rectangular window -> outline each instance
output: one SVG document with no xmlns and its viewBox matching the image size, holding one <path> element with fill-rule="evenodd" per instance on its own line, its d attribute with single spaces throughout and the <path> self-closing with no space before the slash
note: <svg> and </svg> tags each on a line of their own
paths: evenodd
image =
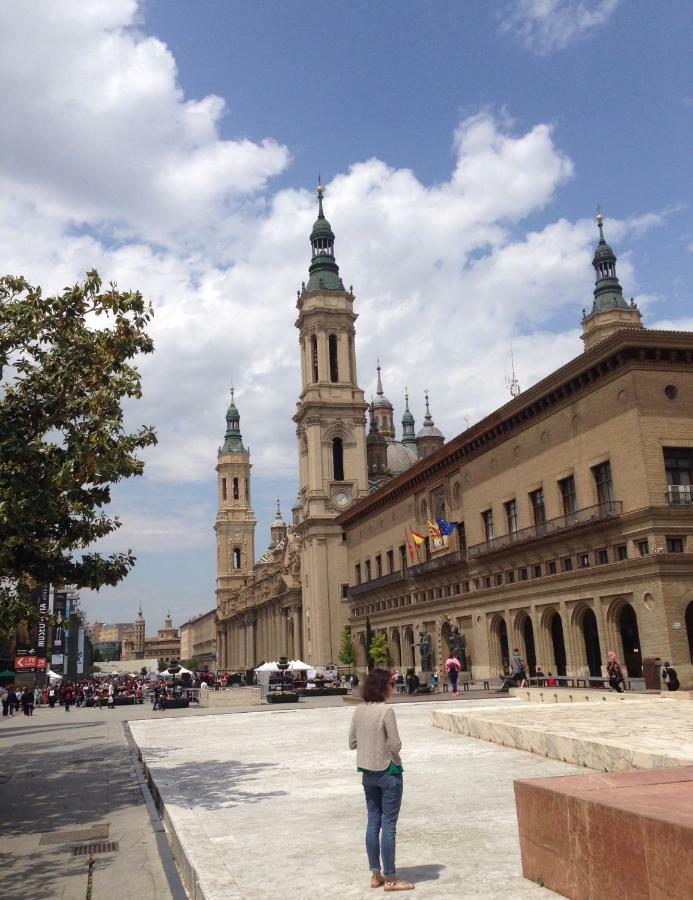
<svg viewBox="0 0 693 900">
<path fill-rule="evenodd" d="M 613 488 L 610 462 L 607 461 L 592 468 L 593 477 L 595 482 L 597 497 L 598 504 L 610 504 L 613 500 Z"/>
<path fill-rule="evenodd" d="M 348 585 L 343 583 L 341 586 L 341 593 L 342 599 L 346 599 L 348 595 Z"/>
<path fill-rule="evenodd" d="M 494 537 L 493 512 L 491 508 L 482 512 L 482 519 L 485 537 L 485 541 L 492 541 Z"/>
<path fill-rule="evenodd" d="M 355 568 L 355 582 L 357 585 L 361 584 L 361 565 L 356 563 Z"/>
<path fill-rule="evenodd" d="M 649 542 L 646 538 L 645 540 L 638 541 L 638 549 L 641 556 L 649 555 Z"/>
<path fill-rule="evenodd" d="M 490 576 L 484 576 L 483 579 L 483 587 L 486 588 L 490 588 L 491 584 L 491 580 Z"/>
<path fill-rule="evenodd" d="M 519 571 L 520 571 L 520 580 L 524 581 L 528 580 L 528 570 L 526 567 L 522 567 Z"/>
<path fill-rule="evenodd" d="M 558 482 L 561 495 L 563 514 L 567 516 L 575 513 L 577 508 L 575 484 L 574 476 L 570 476 Z"/>
<path fill-rule="evenodd" d="M 386 554 L 387 568 L 387 574 L 391 574 L 394 570 L 394 555 L 393 550 L 388 550 Z"/>
<path fill-rule="evenodd" d="M 556 561 L 552 560 L 547 562 L 547 574 L 551 575 L 555 575 L 557 572 L 557 566 Z"/>
<path fill-rule="evenodd" d="M 515 582 L 515 572 L 512 570 L 510 570 L 506 572 L 506 583 L 510 584 Z"/>
<path fill-rule="evenodd" d="M 371 571 L 371 562 L 370 560 L 366 560 L 365 565 L 365 569 L 366 581 L 370 581 L 372 576 Z"/>
<path fill-rule="evenodd" d="M 478 578 L 474 578 L 473 581 L 475 591 L 476 590 L 480 589 L 479 588 L 480 583 Z"/>
<path fill-rule="evenodd" d="M 382 570 L 382 558 L 380 554 L 375 557 L 376 578 L 381 578 L 383 573 Z"/>
<path fill-rule="evenodd" d="M 502 574 L 497 572 L 494 576 L 494 582 L 496 586 L 501 586 L 502 584 Z"/>
<path fill-rule="evenodd" d="M 459 544 L 462 552 L 466 551 L 466 537 L 465 526 L 463 521 L 459 522 L 457 527 Z"/>
<path fill-rule="evenodd" d="M 666 548 L 668 553 L 684 553 L 684 539 L 679 536 L 666 536 Z"/>
<path fill-rule="evenodd" d="M 470 590 L 470 581 L 466 580 L 462 582 L 462 592 L 467 594 Z"/>
<path fill-rule="evenodd" d="M 538 578 L 542 576 L 542 573 L 541 564 L 536 564 L 533 568 L 533 574 L 535 578 Z"/>
<path fill-rule="evenodd" d="M 562 568 L 564 572 L 572 571 L 573 567 L 572 557 L 567 557 L 562 560 Z"/>
<path fill-rule="evenodd" d="M 406 545 L 400 545 L 399 548 L 400 562 L 400 566 L 403 571 L 407 568 L 407 554 Z"/>
<path fill-rule="evenodd" d="M 589 567 L 590 563 L 589 558 L 589 553 L 585 552 L 578 555 L 578 567 L 583 568 Z"/>
<path fill-rule="evenodd" d="M 529 496 L 533 512 L 534 525 L 540 525 L 544 524 L 546 520 L 543 487 L 529 493 Z"/>
<path fill-rule="evenodd" d="M 596 551 L 596 564 L 604 564 L 608 563 L 608 552 L 606 548 L 601 548 Z"/>
<path fill-rule="evenodd" d="M 453 594 L 457 595 L 458 594 L 460 593 L 460 584 L 456 582 L 453 586 Z"/>
<path fill-rule="evenodd" d="M 508 534 L 513 535 L 517 533 L 518 529 L 518 522 L 517 503 L 515 497 L 504 504 L 506 515 Z"/>
<path fill-rule="evenodd" d="M 616 549 L 617 560 L 621 561 L 626 560 L 628 557 L 627 545 L 623 544 L 625 545 L 619 545 Z"/>
</svg>

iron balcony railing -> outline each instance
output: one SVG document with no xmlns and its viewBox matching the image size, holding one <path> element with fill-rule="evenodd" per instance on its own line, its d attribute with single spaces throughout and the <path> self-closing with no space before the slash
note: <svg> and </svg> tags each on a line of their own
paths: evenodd
<svg viewBox="0 0 693 900">
<path fill-rule="evenodd" d="M 682 506 L 693 505 L 693 486 L 687 485 L 669 485 L 666 494 L 667 501 L 670 506 Z"/>
<path fill-rule="evenodd" d="M 429 572 L 445 568 L 466 561 L 466 552 L 458 550 L 446 554 L 441 556 L 437 556 L 425 561 L 408 567 L 407 574 L 411 578 Z"/>
<path fill-rule="evenodd" d="M 622 501 L 616 500 L 610 500 L 585 508 L 564 515 L 508 534 L 501 535 L 492 539 L 469 547 L 467 551 L 469 557 L 477 557 L 526 542 L 542 538 L 574 527 L 615 517 L 620 516 L 622 512 Z"/>
</svg>

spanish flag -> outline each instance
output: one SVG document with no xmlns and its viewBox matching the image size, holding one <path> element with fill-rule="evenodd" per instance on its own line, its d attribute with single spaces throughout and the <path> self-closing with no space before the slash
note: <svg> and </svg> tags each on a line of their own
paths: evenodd
<svg viewBox="0 0 693 900">
<path fill-rule="evenodd" d="M 417 532 L 410 529 L 411 536 L 414 542 L 417 547 L 426 542 L 426 538 Z"/>
</svg>

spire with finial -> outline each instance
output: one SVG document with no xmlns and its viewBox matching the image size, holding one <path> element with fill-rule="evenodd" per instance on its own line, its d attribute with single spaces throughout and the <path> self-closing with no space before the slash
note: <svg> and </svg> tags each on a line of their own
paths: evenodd
<svg viewBox="0 0 693 900">
<path fill-rule="evenodd" d="M 380 432 L 386 440 L 394 440 L 395 436 L 394 421 L 394 408 L 392 404 L 384 394 L 382 383 L 380 362 L 378 358 L 377 363 L 377 379 L 376 398 L 372 403 L 374 411 L 377 411 L 378 419 L 378 427 Z"/>
<path fill-rule="evenodd" d="M 595 219 L 599 233 L 599 238 L 593 260 L 596 278 L 595 283 L 593 311 L 598 310 L 615 308 L 627 308 L 628 304 L 623 296 L 622 289 L 616 273 L 616 257 L 612 249 L 605 239 L 603 229 L 604 217 L 599 208 Z"/>
<path fill-rule="evenodd" d="M 231 398 L 229 406 L 226 413 L 226 419 L 227 427 L 225 435 L 225 442 L 220 452 L 224 453 L 240 451 L 245 451 L 240 430 L 240 415 L 235 403 L 234 394 L 234 386 L 232 385 L 230 390 L 231 394 Z"/>
<path fill-rule="evenodd" d="M 334 257 L 334 246 L 335 236 L 331 228 L 329 221 L 325 218 L 323 206 L 323 197 L 325 188 L 319 175 L 316 191 L 318 200 L 318 216 L 313 225 L 310 237 L 312 252 L 312 259 L 309 269 L 309 278 L 305 291 L 322 290 L 344 290 L 339 274 L 339 270 Z"/>
<path fill-rule="evenodd" d="M 282 516 L 279 499 L 277 499 L 277 505 L 274 519 L 271 524 L 271 541 L 273 545 L 276 545 L 286 537 L 287 528 Z"/>
<path fill-rule="evenodd" d="M 405 387 L 405 410 L 402 419 L 402 426 L 403 430 L 402 443 L 416 453 L 415 419 L 409 408 L 409 403 L 408 388 Z"/>
<path fill-rule="evenodd" d="M 377 395 L 382 397 L 384 393 L 383 390 L 381 378 L 381 368 L 380 363 L 378 357 L 377 364 L 377 387 L 376 391 Z"/>
<path fill-rule="evenodd" d="M 510 344 L 511 366 L 511 378 L 506 378 L 506 385 L 509 389 L 512 398 L 517 397 L 521 391 L 520 385 L 515 373 L 514 364 L 514 356 L 512 342 Z"/>
<path fill-rule="evenodd" d="M 444 443 L 444 437 L 442 433 L 435 425 L 430 410 L 428 389 L 425 392 L 425 404 L 426 412 L 423 424 L 416 437 L 417 451 L 420 458 L 428 456 Z"/>
</svg>

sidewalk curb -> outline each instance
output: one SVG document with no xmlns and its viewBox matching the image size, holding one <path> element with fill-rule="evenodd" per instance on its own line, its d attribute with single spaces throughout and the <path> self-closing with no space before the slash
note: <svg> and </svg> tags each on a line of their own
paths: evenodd
<svg viewBox="0 0 693 900">
<path fill-rule="evenodd" d="M 143 775 L 141 755 L 131 733 L 128 721 L 123 721 L 123 727 L 132 766 L 142 794 L 151 825 L 155 834 L 158 852 L 171 893 L 172 900 L 190 900 L 184 887 L 168 837 L 165 825 L 159 813 L 157 804 L 150 788 L 150 780 Z"/>
</svg>

